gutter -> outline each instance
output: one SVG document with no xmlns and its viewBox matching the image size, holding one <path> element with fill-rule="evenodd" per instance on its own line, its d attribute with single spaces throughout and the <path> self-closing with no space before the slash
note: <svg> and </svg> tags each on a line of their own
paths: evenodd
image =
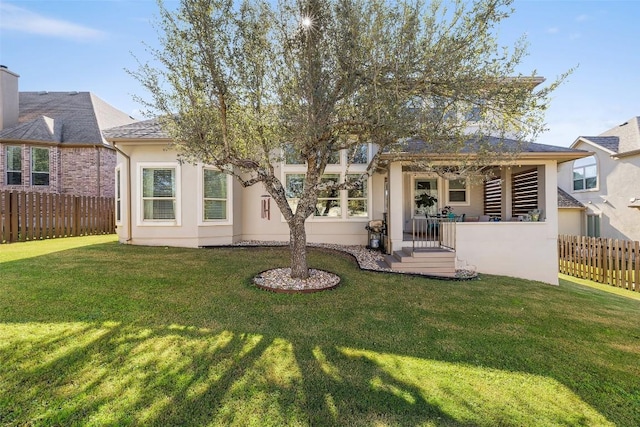
<svg viewBox="0 0 640 427">
<path fill-rule="evenodd" d="M 132 226 L 131 205 L 132 201 L 131 186 L 131 161 L 130 156 L 125 153 L 119 148 L 117 146 L 115 142 L 112 144 L 116 151 L 126 158 L 127 162 L 126 174 L 127 180 L 127 218 L 127 237 L 125 242 L 129 243 L 132 239 Z"/>
</svg>

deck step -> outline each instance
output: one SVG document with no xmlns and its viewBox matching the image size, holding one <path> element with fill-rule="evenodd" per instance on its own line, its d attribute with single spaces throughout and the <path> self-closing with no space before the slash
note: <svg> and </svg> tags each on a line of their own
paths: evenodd
<svg viewBox="0 0 640 427">
<path fill-rule="evenodd" d="M 410 273 L 417 273 L 434 275 L 446 277 L 454 277 L 456 273 L 455 268 L 456 257 L 453 251 L 439 249 L 426 251 L 414 252 L 403 250 L 394 252 L 393 255 L 385 255 L 385 261 L 392 270 Z"/>
</svg>

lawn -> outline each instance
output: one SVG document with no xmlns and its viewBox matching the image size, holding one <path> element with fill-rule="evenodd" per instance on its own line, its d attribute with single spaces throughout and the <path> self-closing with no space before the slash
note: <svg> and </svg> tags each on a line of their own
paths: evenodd
<svg viewBox="0 0 640 427">
<path fill-rule="evenodd" d="M 310 253 L 310 265 L 339 273 L 343 282 L 336 290 L 306 295 L 273 294 L 251 287 L 251 276 L 270 267 L 288 265 L 286 248 L 246 248 L 184 249 L 119 245 L 109 236 L 0 245 L 0 425 L 181 425 L 282 425 L 563 426 L 640 426 L 640 301 L 562 280 L 559 287 L 518 279 L 483 275 L 478 281 L 454 282 L 361 271 L 350 257 L 315 250 Z"/>
</svg>

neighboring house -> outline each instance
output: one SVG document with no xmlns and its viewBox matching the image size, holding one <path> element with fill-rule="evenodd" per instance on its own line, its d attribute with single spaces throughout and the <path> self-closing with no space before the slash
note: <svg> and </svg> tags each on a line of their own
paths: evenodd
<svg viewBox="0 0 640 427">
<path fill-rule="evenodd" d="M 640 117 L 633 117 L 627 121 L 597 136 L 579 136 L 570 147 L 590 151 L 594 155 L 563 164 L 559 167 L 558 186 L 584 206 L 583 211 L 573 213 L 573 219 L 562 222 L 559 228 L 559 234 L 571 234 L 640 241 Z"/>
<path fill-rule="evenodd" d="M 557 284 L 557 258 L 558 204 L 557 177 L 558 163 L 577 159 L 589 154 L 585 151 L 532 143 L 526 145 L 515 162 L 496 164 L 488 168 L 495 178 L 486 182 L 475 182 L 460 176 L 443 177 L 418 170 L 412 165 L 423 143 L 414 141 L 402 156 L 381 154 L 383 169 L 370 177 L 360 189 L 321 193 L 315 214 L 306 224 L 308 243 L 368 244 L 367 226 L 370 220 L 385 220 L 386 234 L 383 238 L 386 251 L 405 261 L 403 253 L 418 255 L 412 249 L 417 240 L 423 240 L 413 232 L 414 223 L 427 222 L 423 208 L 416 203 L 416 197 L 426 193 L 436 198 L 433 214 L 449 205 L 460 219 L 464 213 L 465 222 L 443 222 L 441 231 L 455 227 L 443 252 L 452 252 L 459 266 L 474 266 L 479 272 L 513 276 Z M 106 137 L 118 150 L 116 173 L 117 232 L 122 243 L 192 247 L 232 244 L 241 240 L 289 241 L 289 228 L 278 209 L 260 184 L 245 189 L 229 176 L 207 165 L 182 163 L 156 120 L 149 120 L 106 130 Z M 364 172 L 376 146 L 364 144 L 354 164 L 346 167 L 346 153 L 342 152 L 326 170 L 327 178 L 345 180 L 349 175 Z M 293 205 L 305 171 L 305 165 L 289 160 L 275 166 Z M 534 208 L 542 211 L 539 222 L 521 222 Z M 406 271 L 417 271 L 407 263 L 390 260 L 392 267 Z M 456 165 L 456 155 L 438 161 Z"/>
<path fill-rule="evenodd" d="M 18 75 L 0 65 L 0 190 L 15 190 L 104 197 L 114 197 L 114 172 L 116 161 L 116 152 L 102 136 L 102 129 L 131 123 L 136 120 L 88 92 L 18 92 Z"/>
</svg>

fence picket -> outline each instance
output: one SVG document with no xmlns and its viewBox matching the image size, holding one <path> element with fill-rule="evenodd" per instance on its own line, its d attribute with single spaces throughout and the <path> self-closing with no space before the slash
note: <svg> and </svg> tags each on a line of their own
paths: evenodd
<svg viewBox="0 0 640 427">
<path fill-rule="evenodd" d="M 594 238 L 582 236 L 559 235 L 558 240 L 558 267 L 560 273 L 590 280 L 633 291 L 640 292 L 640 242 L 615 239 Z"/>
<path fill-rule="evenodd" d="M 84 196 L 61 195 L 36 192 L 22 192 L 5 190 L 0 192 L 0 244 L 22 241 L 95 234 L 111 234 L 115 232 L 114 199 Z"/>
</svg>

